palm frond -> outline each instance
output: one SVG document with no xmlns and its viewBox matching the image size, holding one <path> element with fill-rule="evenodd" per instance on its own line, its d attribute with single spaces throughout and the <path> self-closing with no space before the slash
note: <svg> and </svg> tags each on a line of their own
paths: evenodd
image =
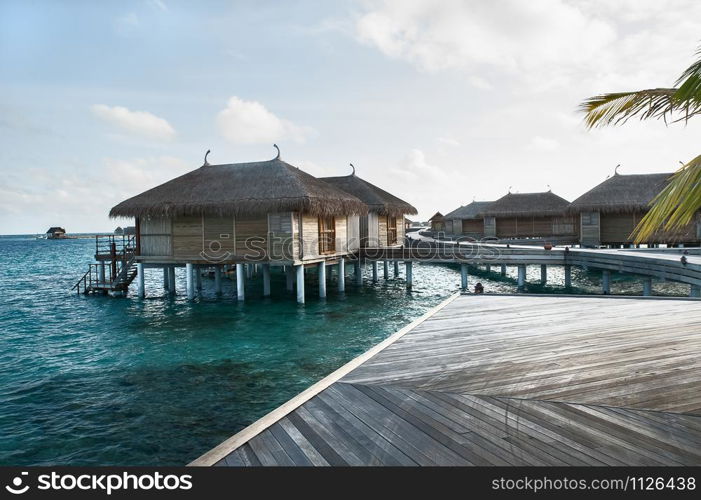
<svg viewBox="0 0 701 500">
<path fill-rule="evenodd" d="M 675 85 L 678 89 L 675 95 L 675 99 L 680 103 L 686 103 L 698 106 L 701 101 L 701 48 L 695 53 L 699 59 L 690 65 L 675 82 Z"/>
<path fill-rule="evenodd" d="M 634 230 L 633 235 L 636 243 L 649 241 L 658 230 L 672 231 L 680 229 L 693 221 L 696 212 L 701 208 L 701 156 L 698 156 L 678 170 L 672 177 L 669 183 L 651 202 L 651 208 Z"/>
<path fill-rule="evenodd" d="M 659 88 L 628 92 L 610 93 L 598 95 L 587 99 L 580 105 L 580 110 L 585 113 L 585 123 L 588 128 L 610 125 L 618 125 L 624 123 L 631 118 L 637 115 L 642 120 L 653 118 L 665 118 L 677 110 L 674 96 L 678 89 L 672 88 Z"/>
</svg>

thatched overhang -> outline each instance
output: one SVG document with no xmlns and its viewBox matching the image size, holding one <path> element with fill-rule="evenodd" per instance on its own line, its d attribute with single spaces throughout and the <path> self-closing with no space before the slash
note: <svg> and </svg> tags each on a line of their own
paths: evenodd
<svg viewBox="0 0 701 500">
<path fill-rule="evenodd" d="M 585 193 L 572 202 L 568 210 L 572 213 L 595 211 L 603 213 L 630 213 L 647 211 L 652 200 L 666 185 L 673 173 L 657 173 L 655 174 L 643 174 L 627 175 L 615 174 L 589 191 Z"/>
<path fill-rule="evenodd" d="M 441 221 L 445 218 L 444 217 L 440 212 L 436 212 L 429 220 L 428 222 Z"/>
<path fill-rule="evenodd" d="M 233 164 L 206 165 L 126 200 L 113 207 L 110 212 L 110 217 L 131 217 L 160 216 L 169 217 L 194 215 L 243 216 L 294 211 L 319 216 L 366 214 L 369 210 L 362 201 L 354 196 L 312 176 L 277 158 L 269 161 Z"/>
<path fill-rule="evenodd" d="M 382 189 L 358 177 L 354 173 L 348 176 L 332 177 L 324 177 L 320 179 L 358 198 L 368 206 L 370 212 L 374 212 L 380 215 L 399 216 L 406 214 L 416 214 L 418 213 L 415 207 Z"/>
<path fill-rule="evenodd" d="M 517 217 L 521 216 L 530 217 L 557 216 L 564 215 L 569 205 L 568 201 L 550 191 L 545 192 L 533 193 L 509 193 L 485 207 L 483 211 L 483 216 L 508 217 Z"/>
<path fill-rule="evenodd" d="M 455 219 L 478 219 L 482 218 L 485 211 L 494 201 L 473 201 L 467 205 L 459 207 L 459 208 L 445 215 L 444 218 L 448 220 Z"/>
</svg>

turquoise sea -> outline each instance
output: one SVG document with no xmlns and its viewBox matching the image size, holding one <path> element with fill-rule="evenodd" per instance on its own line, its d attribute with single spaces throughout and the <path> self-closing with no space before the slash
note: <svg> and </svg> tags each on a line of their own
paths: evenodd
<svg viewBox="0 0 701 500">
<path fill-rule="evenodd" d="M 458 289 L 460 280 L 458 266 L 415 265 L 413 291 L 405 290 L 403 266 L 400 279 L 382 280 L 373 285 L 367 273 L 364 286 L 356 286 L 349 275 L 345 294 L 338 295 L 332 274 L 327 300 L 318 299 L 314 273 L 307 274 L 307 305 L 297 305 L 280 272 L 273 272 L 272 298 L 262 299 L 262 278 L 254 277 L 247 285 L 247 302 L 237 303 L 231 281 L 224 279 L 224 297 L 216 298 L 211 279 L 203 279 L 203 294 L 191 303 L 184 299 L 184 271 L 178 270 L 178 295 L 174 298 L 163 297 L 161 270 L 147 271 L 147 299 L 79 296 L 69 290 L 86 269 L 94 251 L 94 239 L 52 241 L 26 236 L 0 236 L 0 465 L 184 465 L 419 316 Z M 515 293 L 515 268 L 504 279 L 494 272 L 471 269 L 471 286 L 479 279 L 487 293 Z M 574 293 L 599 293 L 600 274 L 573 269 Z M 562 293 L 563 269 L 552 267 L 548 285 L 529 284 L 526 293 Z M 639 294 L 643 283 L 633 276 L 613 275 L 612 293 Z M 685 295 L 688 288 L 670 283 L 654 283 L 656 294 Z M 539 266 L 528 269 L 528 279 L 534 283 L 541 277 Z"/>
</svg>

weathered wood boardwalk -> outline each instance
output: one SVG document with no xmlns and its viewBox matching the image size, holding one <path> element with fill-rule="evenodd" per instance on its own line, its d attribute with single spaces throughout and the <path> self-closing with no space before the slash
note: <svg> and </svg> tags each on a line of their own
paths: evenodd
<svg viewBox="0 0 701 500">
<path fill-rule="evenodd" d="M 456 299 L 310 398 L 295 401 L 201 457 L 193 465 L 659 465 L 701 464 L 701 308 L 693 301 L 660 299 L 520 296 L 463 296 Z"/>
</svg>

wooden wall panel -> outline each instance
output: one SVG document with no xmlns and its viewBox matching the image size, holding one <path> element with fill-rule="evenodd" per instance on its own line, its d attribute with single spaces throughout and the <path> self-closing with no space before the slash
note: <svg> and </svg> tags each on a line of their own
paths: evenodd
<svg viewBox="0 0 701 500">
<path fill-rule="evenodd" d="M 146 256 L 172 256 L 173 252 L 172 245 L 172 223 L 170 218 L 160 217 L 142 217 L 140 223 L 140 254 Z"/>
<path fill-rule="evenodd" d="M 348 252 L 348 240 L 347 236 L 348 232 L 347 225 L 348 224 L 346 216 L 335 216 L 336 248 L 336 253 L 342 253 L 344 254 Z"/>
<path fill-rule="evenodd" d="M 305 214 L 302 217 L 302 259 L 309 259 L 319 257 L 319 232 L 318 217 Z"/>
<path fill-rule="evenodd" d="M 484 219 L 462 219 L 462 234 L 468 236 L 479 238 L 484 236 Z"/>
<path fill-rule="evenodd" d="M 637 218 L 634 214 L 601 214 L 600 223 L 600 237 L 602 243 L 623 243 L 631 241 L 629 237 L 635 227 Z"/>
<path fill-rule="evenodd" d="M 294 233 L 293 229 L 294 225 L 293 220 L 294 215 L 289 212 L 273 214 L 268 214 L 268 249 L 270 260 L 294 260 Z"/>
<path fill-rule="evenodd" d="M 404 244 L 405 231 L 404 220 L 404 216 L 400 216 L 398 217 L 397 218 L 397 242 L 400 246 Z"/>
<path fill-rule="evenodd" d="M 216 261 L 226 260 L 232 258 L 235 254 L 236 249 L 235 242 L 235 222 L 233 216 L 223 217 L 207 215 L 203 217 L 204 230 L 203 228 L 203 249 L 202 257 Z"/>
<path fill-rule="evenodd" d="M 387 246 L 387 216 L 382 215 L 378 217 L 378 241 L 381 246 Z"/>
<path fill-rule="evenodd" d="M 363 219 L 368 220 L 365 216 L 352 215 L 347 217 L 347 244 L 346 246 L 349 251 L 353 251 L 357 250 L 360 246 L 360 220 Z"/>
<path fill-rule="evenodd" d="M 374 212 L 370 212 L 367 217 L 367 246 L 372 247 L 376 247 L 380 246 L 379 225 L 379 215 Z"/>
<path fill-rule="evenodd" d="M 198 257 L 204 249 L 203 242 L 203 237 L 202 216 L 191 216 L 189 217 L 179 217 L 174 219 L 172 224 L 173 242 L 173 253 L 174 257 L 193 258 Z"/>
<path fill-rule="evenodd" d="M 496 236 L 500 238 L 515 237 L 517 233 L 517 223 L 516 218 L 497 217 L 496 220 Z"/>
<path fill-rule="evenodd" d="M 267 216 L 262 215 L 256 216 L 240 216 L 236 218 L 235 223 L 236 255 L 252 258 L 267 258 L 267 243 L 268 223 Z"/>
</svg>

